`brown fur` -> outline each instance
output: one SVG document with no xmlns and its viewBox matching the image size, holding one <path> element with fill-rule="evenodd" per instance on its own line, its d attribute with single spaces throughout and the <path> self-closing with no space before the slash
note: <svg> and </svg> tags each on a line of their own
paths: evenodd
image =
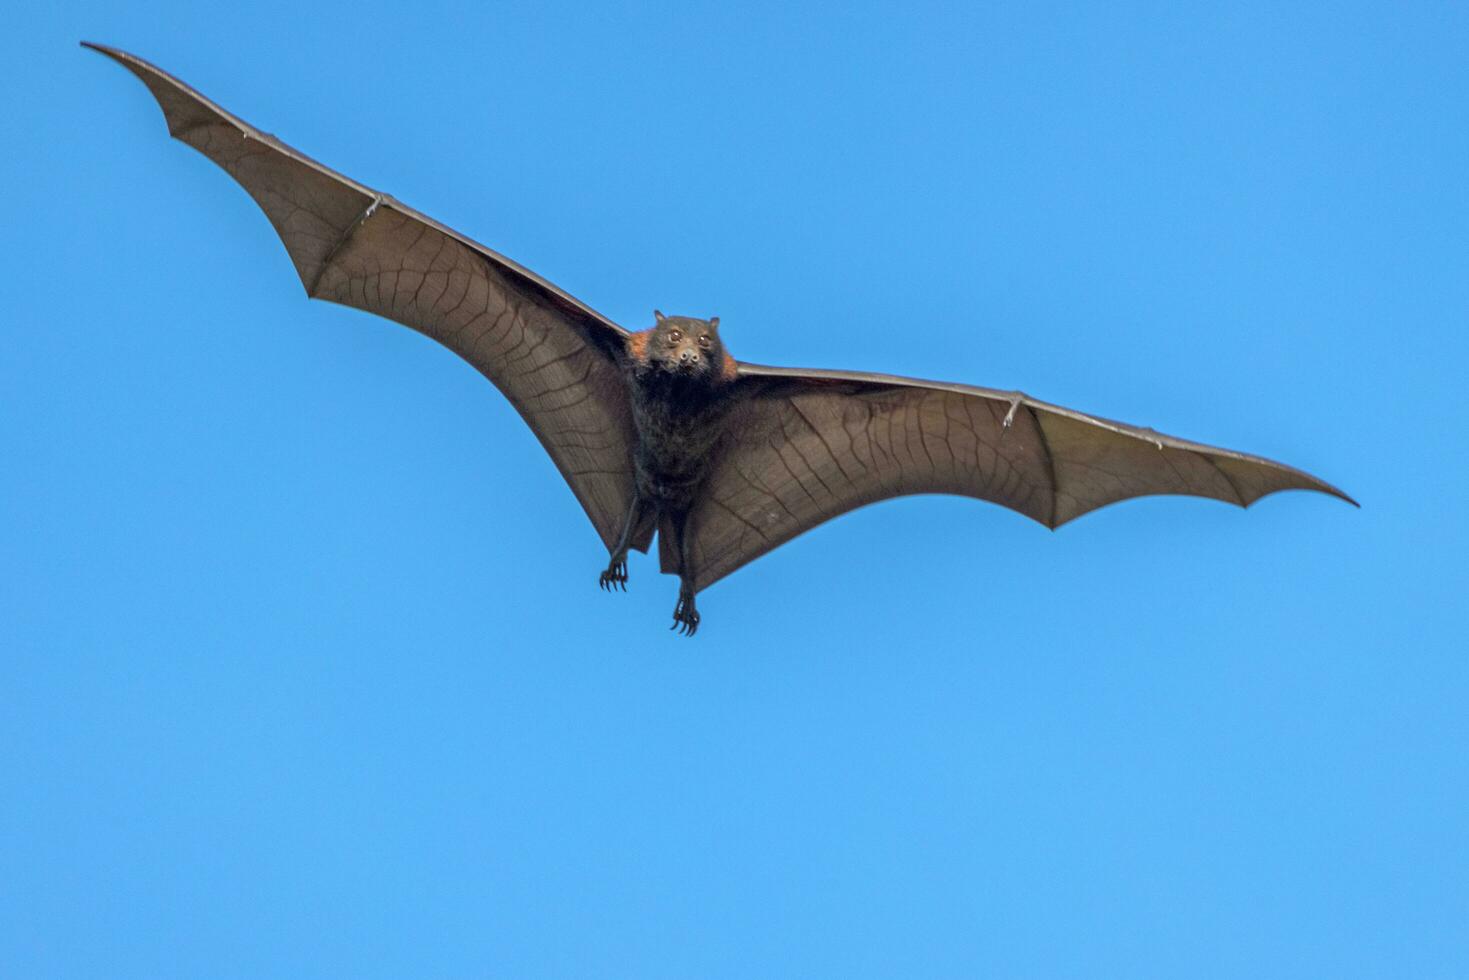
<svg viewBox="0 0 1469 980">
<path fill-rule="evenodd" d="M 631 358 L 645 366 L 648 361 L 648 346 L 655 330 L 651 328 L 633 333 L 627 339 L 627 351 Z"/>
<path fill-rule="evenodd" d="M 723 382 L 728 383 L 735 381 L 737 377 L 738 370 L 737 361 L 729 354 L 725 351 L 723 358 L 720 377 Z"/>
</svg>

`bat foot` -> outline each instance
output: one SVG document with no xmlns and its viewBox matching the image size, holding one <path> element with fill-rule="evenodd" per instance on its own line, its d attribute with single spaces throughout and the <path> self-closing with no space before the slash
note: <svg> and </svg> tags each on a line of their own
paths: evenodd
<svg viewBox="0 0 1469 980">
<path fill-rule="evenodd" d="M 696 609 L 693 593 L 681 592 L 673 616 L 674 622 L 670 629 L 677 630 L 684 635 L 691 636 L 695 634 L 702 619 Z"/>
<path fill-rule="evenodd" d="M 606 591 L 615 591 L 620 589 L 625 592 L 628 578 L 626 560 L 615 560 L 599 575 L 599 587 Z"/>
</svg>

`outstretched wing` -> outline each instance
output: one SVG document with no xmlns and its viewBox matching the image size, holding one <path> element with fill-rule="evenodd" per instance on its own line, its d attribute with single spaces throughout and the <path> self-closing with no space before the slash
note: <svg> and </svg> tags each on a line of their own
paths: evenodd
<svg viewBox="0 0 1469 980">
<path fill-rule="evenodd" d="M 83 43 L 121 63 L 143 81 L 160 105 L 172 135 L 203 153 L 236 179 L 262 208 L 286 247 L 308 295 L 383 315 L 427 335 L 459 354 L 499 388 L 531 426 L 610 549 L 616 541 L 634 492 L 631 456 L 634 435 L 629 404 L 618 363 L 627 332 L 535 274 L 387 196 L 348 179 L 228 113 L 170 75 L 124 51 Z"/>
<path fill-rule="evenodd" d="M 740 364 L 738 385 L 742 397 L 700 503 L 690 518 L 691 556 L 700 589 L 801 533 L 854 508 L 888 498 L 921 493 L 952 493 L 1002 504 L 1052 528 L 1114 501 L 1152 494 L 1189 494 L 1247 506 L 1264 495 L 1286 489 L 1314 489 L 1353 502 L 1341 491 L 1301 471 L 1261 458 L 1190 442 L 1037 401 L 1019 393 L 857 372 L 786 369 Z"/>
</svg>

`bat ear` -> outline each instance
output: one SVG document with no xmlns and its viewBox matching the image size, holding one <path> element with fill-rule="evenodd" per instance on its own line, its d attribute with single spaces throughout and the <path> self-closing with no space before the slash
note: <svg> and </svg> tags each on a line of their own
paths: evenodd
<svg viewBox="0 0 1469 980">
<path fill-rule="evenodd" d="M 655 317 L 655 322 L 662 323 L 666 317 L 659 310 L 655 309 L 653 312 Z"/>
<path fill-rule="evenodd" d="M 708 321 L 711 328 L 717 330 L 719 326 L 720 320 L 719 316 L 714 316 Z"/>
</svg>

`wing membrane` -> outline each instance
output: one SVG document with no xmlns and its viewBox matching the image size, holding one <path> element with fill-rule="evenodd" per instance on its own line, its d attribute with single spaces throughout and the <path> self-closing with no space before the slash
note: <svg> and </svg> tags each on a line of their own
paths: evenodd
<svg viewBox="0 0 1469 980">
<path fill-rule="evenodd" d="M 542 442 L 609 549 L 615 542 L 633 493 L 631 416 L 617 361 L 627 336 L 623 329 L 526 269 L 390 198 L 337 173 L 235 117 L 168 74 L 124 51 L 86 44 L 122 64 L 143 81 L 160 105 L 171 135 L 198 150 L 230 174 L 256 201 L 279 235 L 309 295 L 388 317 L 443 344 L 468 361 L 505 394 Z"/>
<path fill-rule="evenodd" d="M 742 364 L 739 383 L 748 390 L 709 481 L 705 499 L 691 517 L 692 559 L 700 589 L 801 533 L 847 511 L 879 500 L 919 493 L 959 494 L 1000 504 L 1053 528 L 1111 502 L 1151 494 L 1184 494 L 1209 497 L 1243 506 L 1280 489 L 1310 489 L 1351 500 L 1337 489 L 1301 471 L 1265 459 L 1190 442 L 1040 402 L 1020 393 L 855 372 L 797 370 Z"/>
</svg>

